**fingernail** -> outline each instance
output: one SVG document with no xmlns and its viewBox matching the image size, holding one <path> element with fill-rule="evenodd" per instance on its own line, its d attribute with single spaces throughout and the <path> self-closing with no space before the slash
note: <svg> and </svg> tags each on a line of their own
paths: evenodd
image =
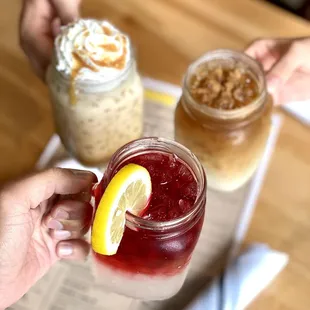
<svg viewBox="0 0 310 310">
<path fill-rule="evenodd" d="M 71 233 L 70 231 L 62 230 L 55 230 L 54 233 L 54 237 L 58 240 L 65 240 L 71 237 Z"/>
<path fill-rule="evenodd" d="M 56 230 L 62 230 L 63 228 L 63 226 L 58 220 L 52 219 L 48 222 L 48 228 Z"/>
<path fill-rule="evenodd" d="M 76 176 L 83 177 L 87 177 L 91 175 L 93 175 L 93 173 L 89 171 L 85 170 L 70 169 L 72 173 L 76 175 Z"/>
<path fill-rule="evenodd" d="M 69 256 L 73 254 L 73 248 L 71 244 L 67 243 L 62 243 L 64 244 L 60 244 L 58 248 L 58 253 L 60 257 L 64 257 Z"/>
<path fill-rule="evenodd" d="M 89 171 L 85 170 L 70 169 L 73 174 L 79 178 L 85 179 L 86 178 L 90 179 L 89 178 L 91 177 L 93 181 L 94 182 L 98 182 L 98 180 L 97 176 L 93 173 Z"/>
<path fill-rule="evenodd" d="M 70 219 L 69 218 L 69 213 L 66 211 L 62 209 L 58 209 L 56 212 L 55 217 L 55 219 L 62 220 Z"/>
</svg>

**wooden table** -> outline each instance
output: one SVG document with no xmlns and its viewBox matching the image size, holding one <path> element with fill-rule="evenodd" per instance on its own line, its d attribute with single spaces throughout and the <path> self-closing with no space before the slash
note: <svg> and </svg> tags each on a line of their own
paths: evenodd
<svg viewBox="0 0 310 310">
<path fill-rule="evenodd" d="M 102 18 L 106 17 L 130 34 L 138 50 L 139 67 L 143 74 L 178 84 L 189 63 L 207 50 L 221 47 L 232 48 L 242 48 L 256 37 L 275 36 L 297 36 L 310 34 L 310 24 L 261 1 L 247 0 L 117 0 L 88 0 L 83 3 L 82 10 L 83 16 Z M 310 130 L 283 113 L 285 119 L 280 136 L 246 241 L 248 243 L 256 241 L 269 243 L 272 247 L 290 254 L 290 264 L 268 289 L 263 292 L 249 308 L 270 310 L 309 309 L 310 297 Z M 52 117 L 46 88 L 34 75 L 18 46 L 17 30 L 20 1 L 0 1 L 0 179 L 0 183 L 30 171 L 53 131 Z"/>
</svg>

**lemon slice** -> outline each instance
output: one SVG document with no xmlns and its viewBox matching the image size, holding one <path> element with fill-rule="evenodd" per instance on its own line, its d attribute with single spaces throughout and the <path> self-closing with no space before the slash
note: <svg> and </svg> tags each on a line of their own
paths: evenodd
<svg viewBox="0 0 310 310">
<path fill-rule="evenodd" d="M 127 210 L 135 215 L 139 215 L 144 208 L 146 207 L 152 192 L 152 188 L 151 179 L 149 173 L 144 167 L 134 164 L 128 164 L 121 169 L 112 179 L 108 185 L 101 199 L 95 214 L 95 216 L 92 228 L 92 247 L 95 252 L 104 255 L 112 255 L 116 253 L 124 232 L 125 224 L 125 215 Z"/>
</svg>

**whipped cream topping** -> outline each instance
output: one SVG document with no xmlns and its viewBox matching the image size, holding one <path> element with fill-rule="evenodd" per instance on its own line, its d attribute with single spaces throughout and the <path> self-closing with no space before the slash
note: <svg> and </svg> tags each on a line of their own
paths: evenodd
<svg viewBox="0 0 310 310">
<path fill-rule="evenodd" d="M 92 19 L 82 19 L 61 28 L 61 33 L 56 37 L 55 44 L 56 69 L 67 76 L 77 80 L 93 80 L 103 82 L 112 80 L 123 73 L 127 68 L 130 61 L 130 39 L 107 21 L 100 21 Z"/>
</svg>

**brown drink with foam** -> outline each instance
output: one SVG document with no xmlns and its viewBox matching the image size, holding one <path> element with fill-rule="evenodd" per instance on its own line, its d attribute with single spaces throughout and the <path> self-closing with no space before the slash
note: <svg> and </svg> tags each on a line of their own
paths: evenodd
<svg viewBox="0 0 310 310">
<path fill-rule="evenodd" d="M 271 99 L 267 92 L 263 70 L 257 62 L 244 54 L 229 50 L 217 50 L 206 54 L 191 65 L 188 70 L 184 83 L 183 92 L 175 112 L 175 139 L 193 151 L 198 157 L 206 169 L 208 177 L 208 184 L 211 188 L 224 191 L 231 191 L 240 187 L 250 179 L 255 171 L 262 156 L 270 130 L 272 105 Z"/>
</svg>

